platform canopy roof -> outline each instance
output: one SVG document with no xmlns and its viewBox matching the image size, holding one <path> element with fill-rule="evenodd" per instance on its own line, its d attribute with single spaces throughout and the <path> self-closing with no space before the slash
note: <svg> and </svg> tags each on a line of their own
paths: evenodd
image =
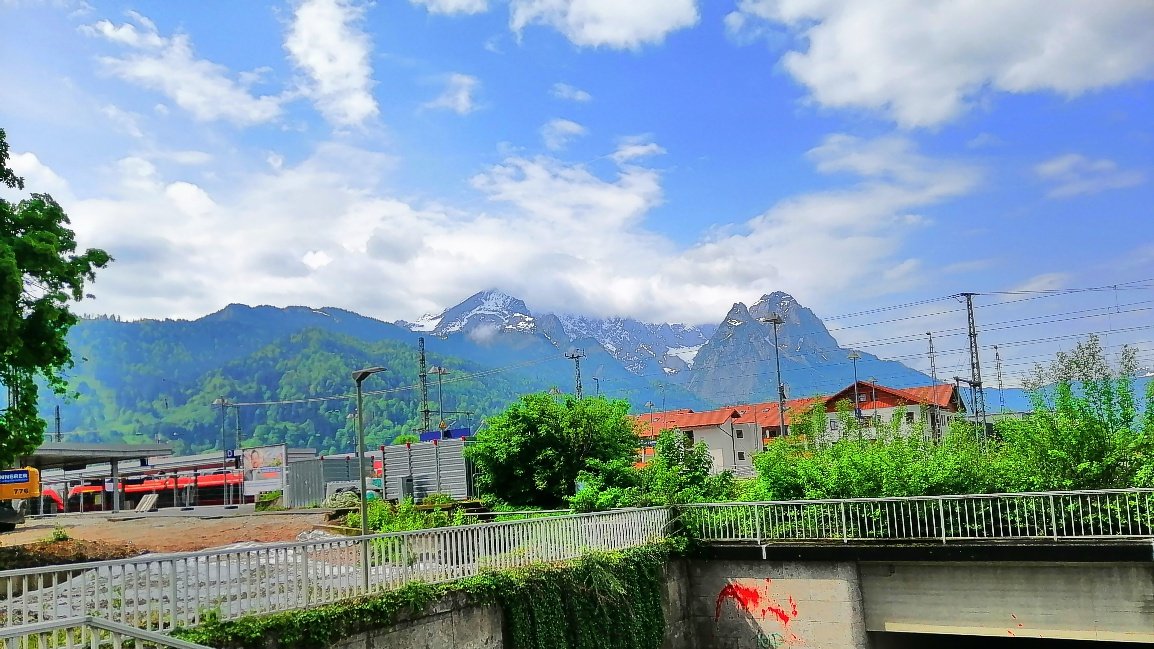
<svg viewBox="0 0 1154 649">
<path fill-rule="evenodd" d="M 154 444 L 110 444 L 75 442 L 46 442 L 29 455 L 20 458 L 20 466 L 30 466 L 41 470 L 52 469 L 79 470 L 95 464 L 110 464 L 114 461 L 122 462 L 131 461 L 139 462 L 150 458 L 172 455 L 172 448 L 166 445 Z"/>
</svg>

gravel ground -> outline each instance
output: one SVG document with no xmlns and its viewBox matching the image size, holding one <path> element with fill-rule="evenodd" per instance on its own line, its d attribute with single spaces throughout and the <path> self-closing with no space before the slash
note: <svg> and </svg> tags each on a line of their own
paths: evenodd
<svg viewBox="0 0 1154 649">
<path fill-rule="evenodd" d="M 24 545 L 46 540 L 58 526 L 62 527 L 69 538 L 113 544 L 130 544 L 145 552 L 174 552 L 199 550 L 244 542 L 278 542 L 295 540 L 302 534 L 325 522 L 325 513 L 257 513 L 250 511 L 207 508 L 198 512 L 164 511 L 148 514 L 70 514 L 29 520 L 12 532 L 0 534 L 0 546 Z"/>
</svg>

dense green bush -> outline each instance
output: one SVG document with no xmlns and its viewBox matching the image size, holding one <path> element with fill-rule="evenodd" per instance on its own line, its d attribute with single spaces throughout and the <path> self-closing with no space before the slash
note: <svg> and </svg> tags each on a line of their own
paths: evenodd
<svg viewBox="0 0 1154 649">
<path fill-rule="evenodd" d="M 450 512 L 443 509 L 418 509 L 411 498 L 407 498 L 396 504 L 379 500 L 369 501 L 367 505 L 368 527 L 371 532 L 394 532 L 418 530 L 466 524 L 462 510 L 457 509 Z M 360 528 L 361 522 L 359 510 L 346 515 L 346 523 L 347 527 Z"/>
<path fill-rule="evenodd" d="M 853 417 L 846 406 L 839 409 L 842 437 L 834 443 L 823 443 L 824 413 L 799 413 L 797 431 L 806 433 L 772 443 L 753 460 L 759 477 L 742 485 L 742 500 L 772 500 L 904 496 L 1139 487 L 1154 487 L 1154 382 L 1149 383 L 1142 401 L 1135 396 L 1133 352 L 1124 348 L 1118 370 L 1112 371 L 1097 338 L 1092 336 L 1068 353 L 1060 353 L 1048 368 L 1037 367 L 1030 387 L 1034 411 L 1024 417 L 998 419 L 992 436 L 981 435 L 974 426 L 957 421 L 939 441 L 926 437 L 920 423 L 903 430 L 898 416 L 876 434 Z"/>
<path fill-rule="evenodd" d="M 692 444 L 682 431 L 665 430 L 658 437 L 652 459 L 640 469 L 634 467 L 631 461 L 620 460 L 610 463 L 596 463 L 578 476 L 583 488 L 569 501 L 576 511 L 596 511 L 620 507 L 663 506 L 700 502 L 732 500 L 736 492 L 733 474 L 728 471 L 712 473 L 712 461 L 705 443 Z"/>
<path fill-rule="evenodd" d="M 674 547 L 668 543 L 612 553 L 594 553 L 564 564 L 538 565 L 515 570 L 487 573 L 445 584 L 408 583 L 399 589 L 376 595 L 306 609 L 223 621 L 210 613 L 199 627 L 174 630 L 175 637 L 222 649 L 267 649 L 271 639 L 280 649 L 309 649 L 328 646 L 355 634 L 392 625 L 404 611 L 418 614 L 443 596 L 462 593 L 471 603 L 500 605 L 504 619 L 504 646 L 514 649 L 659 649 L 666 629 L 662 606 L 663 566 Z"/>
<path fill-rule="evenodd" d="M 920 434 L 905 435 L 884 431 L 876 441 L 850 436 L 824 446 L 810 448 L 787 439 L 772 442 L 753 460 L 759 476 L 744 486 L 742 500 L 773 500 L 909 496 L 988 492 L 997 484 L 988 457 L 970 427 L 963 424 L 955 426 L 938 441 L 927 440 Z"/>
<path fill-rule="evenodd" d="M 515 505 L 554 508 L 563 506 L 574 493 L 580 474 L 608 464 L 632 461 L 640 441 L 628 416 L 629 404 L 625 401 L 594 397 L 575 398 L 569 395 L 536 393 L 525 395 L 498 415 L 489 418 L 485 427 L 478 431 L 474 443 L 465 449 L 466 456 L 477 467 L 476 484 L 479 491 Z"/>
</svg>

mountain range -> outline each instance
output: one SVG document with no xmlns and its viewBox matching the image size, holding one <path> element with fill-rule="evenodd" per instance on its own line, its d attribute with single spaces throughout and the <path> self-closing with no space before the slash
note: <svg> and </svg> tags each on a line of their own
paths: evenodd
<svg viewBox="0 0 1154 649">
<path fill-rule="evenodd" d="M 441 312 L 409 321 L 385 322 L 342 309 L 232 305 L 196 320 L 123 320 L 108 316 L 84 318 L 68 335 L 77 363 L 69 375 L 73 393 L 70 398 L 43 397 L 40 412 L 50 421 L 55 407 L 60 407 L 63 433 L 82 441 L 164 439 L 192 451 L 233 444 L 237 426 L 243 442 L 284 443 L 334 452 L 352 449 L 351 370 L 381 364 L 389 370 L 366 381 L 366 428 L 371 445 L 387 443 L 399 433 L 418 431 L 427 425 L 476 426 L 523 393 L 538 390 L 576 391 L 578 370 L 583 393 L 627 399 L 635 411 L 686 408 L 700 409 L 776 398 L 775 361 L 779 361 L 788 398 L 831 393 L 854 381 L 848 350 L 841 347 L 818 317 L 785 292 L 764 295 L 750 306 L 737 302 L 716 325 L 648 323 L 633 319 L 533 312 L 521 299 L 489 289 Z M 930 377 L 899 363 L 862 353 L 856 364 L 857 374 L 898 388 L 930 384 Z M 423 338 L 427 367 L 444 367 L 448 374 L 429 374 L 424 403 L 420 395 L 418 344 Z M 212 402 L 222 398 L 238 406 L 223 413 Z M 776 354 L 773 326 L 761 320 L 779 314 Z"/>
</svg>

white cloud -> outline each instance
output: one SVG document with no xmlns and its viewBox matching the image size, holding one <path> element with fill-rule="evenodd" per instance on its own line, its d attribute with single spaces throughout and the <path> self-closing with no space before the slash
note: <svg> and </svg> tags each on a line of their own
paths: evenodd
<svg viewBox="0 0 1154 649">
<path fill-rule="evenodd" d="M 699 19 L 696 0 L 631 0 L 627 2 L 616 0 L 510 0 L 510 28 L 519 34 L 526 27 L 533 24 L 543 24 L 558 30 L 576 45 L 595 47 L 603 46 L 619 49 L 638 49 L 643 45 L 661 43 L 669 33 L 695 25 Z"/>
<path fill-rule="evenodd" d="M 188 34 L 178 33 L 168 38 L 161 36 L 152 22 L 140 14 L 129 13 L 136 24 L 114 25 L 106 19 L 81 28 L 83 32 L 131 49 L 133 53 L 120 57 L 101 57 L 100 61 L 108 71 L 119 78 L 160 92 L 201 121 L 224 120 L 240 125 L 251 125 L 275 120 L 281 113 L 280 99 L 272 96 L 253 96 L 244 83 L 233 79 L 228 68 L 195 56 Z"/>
<path fill-rule="evenodd" d="M 25 193 L 46 193 L 51 195 L 58 201 L 66 200 L 70 193 L 69 184 L 52 169 L 41 161 L 38 156 L 30 152 L 17 153 L 12 152 L 9 159 L 9 166 L 16 175 L 25 179 Z M 6 192 L 16 192 L 4 186 L 0 186 Z"/>
<path fill-rule="evenodd" d="M 441 14 L 474 14 L 486 12 L 488 9 L 488 0 L 409 0 L 412 4 L 420 6 L 425 6 L 430 13 Z"/>
<path fill-rule="evenodd" d="M 546 147 L 551 150 L 560 150 L 565 148 L 572 139 L 586 134 L 586 129 L 581 125 L 570 120 L 555 118 L 541 127 L 541 134 Z"/>
<path fill-rule="evenodd" d="M 1071 277 L 1070 273 L 1053 272 L 1036 275 L 1011 288 L 1009 292 L 1023 292 L 1046 291 L 1066 288 Z"/>
<path fill-rule="evenodd" d="M 443 93 L 432 101 L 425 104 L 425 108 L 447 109 L 462 115 L 468 114 L 476 109 L 474 95 L 481 82 L 475 77 L 458 73 L 454 73 L 449 76 Z"/>
<path fill-rule="evenodd" d="M 1144 174 L 1138 171 L 1121 170 L 1114 161 L 1107 159 L 1092 160 L 1079 154 L 1072 153 L 1058 156 L 1035 166 L 1035 173 L 1043 180 L 1055 184 L 1047 195 L 1052 198 L 1061 198 L 1135 186 L 1146 181 Z"/>
<path fill-rule="evenodd" d="M 551 90 L 551 94 L 554 98 L 582 103 L 588 102 L 592 100 L 591 94 L 586 91 L 565 83 L 558 82 L 554 84 Z"/>
<path fill-rule="evenodd" d="M 175 150 L 171 151 L 159 151 L 152 154 L 153 158 L 174 162 L 183 165 L 195 166 L 207 164 L 213 160 L 213 156 L 207 152 L 192 150 Z"/>
<path fill-rule="evenodd" d="M 1150 26 L 1154 24 L 1154 3 L 1130 0 L 1103 0 L 1091 3 L 1074 0 L 818 0 L 739 0 L 737 12 L 726 20 L 731 29 L 759 28 L 768 25 L 794 34 L 797 46 L 782 57 L 782 66 L 811 92 L 812 99 L 823 107 L 877 110 L 906 127 L 934 126 L 956 118 L 973 105 L 986 89 L 1015 93 L 1050 91 L 1070 97 L 1150 76 L 1154 70 L 1154 39 L 1150 38 Z"/>
<path fill-rule="evenodd" d="M 523 298 L 536 309 L 631 315 L 657 321 L 696 321 L 723 313 L 733 303 L 786 285 L 805 302 L 818 306 L 848 292 L 858 296 L 869 277 L 890 276 L 886 290 L 900 290 L 921 280 L 924 261 L 902 249 L 907 236 L 928 226 L 917 214 L 974 188 L 979 176 L 966 166 L 925 157 L 903 138 L 862 139 L 834 134 L 810 151 L 810 159 L 824 173 L 848 176 L 837 188 L 789 197 L 748 221 L 733 223 L 689 245 L 679 244 L 650 228 L 649 221 L 664 217 L 662 173 L 645 165 L 645 155 L 661 151 L 657 143 L 633 138 L 590 165 L 567 163 L 554 157 L 512 155 L 474 175 L 470 184 L 486 201 L 480 210 L 403 200 L 384 192 L 378 184 L 395 162 L 386 155 L 349 145 L 325 143 L 299 163 L 280 161 L 221 179 L 187 177 L 187 167 L 158 167 L 140 156 L 120 159 L 109 182 L 95 185 L 98 195 L 80 197 L 66 205 L 82 245 L 107 248 L 119 261 L 99 276 L 93 310 L 132 316 L 192 317 L 233 303 L 337 305 L 387 319 L 412 318 L 460 300 L 465 292 L 495 285 Z"/>
<path fill-rule="evenodd" d="M 132 112 L 123 110 L 116 106 L 110 104 L 101 108 L 101 113 L 107 117 L 119 130 L 132 137 L 141 139 L 144 135 L 139 125 L 140 116 Z"/>
<path fill-rule="evenodd" d="M 355 126 L 376 116 L 380 110 L 372 94 L 371 40 L 361 27 L 364 16 L 364 7 L 349 0 L 305 0 L 296 5 L 290 27 L 285 39 L 285 46 L 295 66 L 309 78 L 303 93 L 312 99 L 327 121 L 338 126 Z"/>
<path fill-rule="evenodd" d="M 666 153 L 665 149 L 655 143 L 648 141 L 644 138 L 635 137 L 633 138 L 626 138 L 620 143 L 618 147 L 610 156 L 613 160 L 619 164 L 623 164 L 635 159 L 647 157 L 655 155 L 662 155 Z"/>
</svg>

